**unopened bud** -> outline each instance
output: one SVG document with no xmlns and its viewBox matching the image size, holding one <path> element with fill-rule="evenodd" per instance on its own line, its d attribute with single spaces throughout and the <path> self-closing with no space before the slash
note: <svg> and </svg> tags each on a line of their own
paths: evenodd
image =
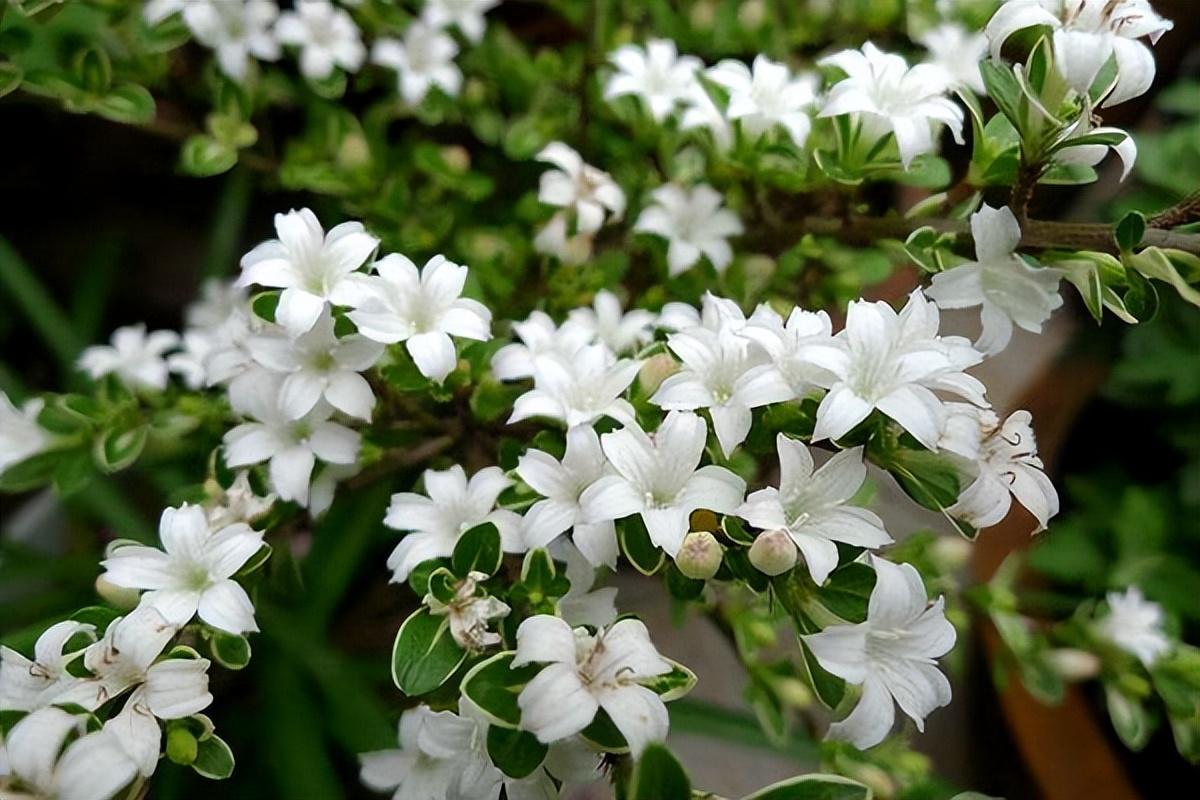
<svg viewBox="0 0 1200 800">
<path fill-rule="evenodd" d="M 95 587 L 97 594 L 107 602 L 120 610 L 131 610 L 138 605 L 140 598 L 140 590 L 118 586 L 109 581 L 103 574 L 95 579 Z"/>
<path fill-rule="evenodd" d="M 761 0 L 745 0 L 740 5 L 738 11 L 738 21 L 747 28 L 753 30 L 758 29 L 763 23 L 765 19 L 766 13 L 765 3 Z"/>
<path fill-rule="evenodd" d="M 663 352 L 655 355 L 645 360 L 642 365 L 639 372 L 639 382 L 642 389 L 648 394 L 653 393 L 664 380 L 679 369 L 679 365 L 670 354 Z"/>
<path fill-rule="evenodd" d="M 1087 680 L 1095 677 L 1099 674 L 1101 666 L 1100 659 L 1094 654 L 1083 650 L 1072 648 L 1060 648 L 1047 651 L 1045 655 L 1050 666 L 1059 676 L 1068 681 L 1075 682 Z"/>
<path fill-rule="evenodd" d="M 676 566 L 684 576 L 698 580 L 706 580 L 713 577 L 721 566 L 723 555 L 723 548 L 709 531 L 693 531 L 685 537 L 675 559 Z"/>
<path fill-rule="evenodd" d="M 457 174 L 462 174 L 469 170 L 471 165 L 471 159 L 469 151 L 465 148 L 459 145 L 450 145 L 442 148 L 441 153 L 443 160 L 450 169 Z"/>
<path fill-rule="evenodd" d="M 749 560 L 754 567 L 765 574 L 773 576 L 782 574 L 790 570 L 796 565 L 798 558 L 797 548 L 787 531 L 781 529 L 762 533 L 754 541 L 749 550 Z"/>
<path fill-rule="evenodd" d="M 936 539 L 933 546 L 934 557 L 944 572 L 954 572 L 965 565 L 971 553 L 971 545 L 960 536 L 955 536 L 943 536 Z"/>
<path fill-rule="evenodd" d="M 198 741 L 190 731 L 181 726 L 173 726 L 168 729 L 166 740 L 166 754 L 169 760 L 176 764 L 188 766 L 194 763 L 198 755 Z"/>
</svg>

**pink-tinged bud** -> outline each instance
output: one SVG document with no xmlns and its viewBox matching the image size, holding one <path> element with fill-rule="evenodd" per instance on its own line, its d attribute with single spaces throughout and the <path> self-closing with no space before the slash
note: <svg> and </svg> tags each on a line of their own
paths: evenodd
<svg viewBox="0 0 1200 800">
<path fill-rule="evenodd" d="M 749 550 L 749 560 L 754 567 L 765 574 L 772 576 L 780 575 L 794 568 L 798 559 L 798 550 L 787 531 L 781 529 L 762 533 L 755 540 Z"/>
<path fill-rule="evenodd" d="M 107 602 L 120 610 L 133 610 L 139 603 L 141 591 L 118 586 L 110 582 L 103 574 L 95 579 L 95 588 L 98 595 Z"/>
<path fill-rule="evenodd" d="M 675 563 L 680 572 L 686 577 L 698 580 L 706 580 L 713 577 L 720 568 L 723 558 L 723 548 L 709 531 L 693 531 L 685 537 L 675 558 Z"/>
<path fill-rule="evenodd" d="M 1092 653 L 1083 650 L 1071 648 L 1050 649 L 1046 654 L 1046 659 L 1053 670 L 1065 680 L 1073 682 L 1088 680 L 1097 676 L 1100 672 L 1101 664 L 1099 657 Z"/>
<path fill-rule="evenodd" d="M 671 355 L 664 352 L 655 355 L 645 360 L 639 371 L 639 382 L 642 389 L 647 395 L 652 394 L 664 380 L 679 369 L 679 365 Z"/>
</svg>

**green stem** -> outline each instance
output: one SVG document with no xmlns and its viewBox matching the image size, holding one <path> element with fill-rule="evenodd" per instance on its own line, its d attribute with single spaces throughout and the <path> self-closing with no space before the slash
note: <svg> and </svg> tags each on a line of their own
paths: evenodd
<svg viewBox="0 0 1200 800">
<path fill-rule="evenodd" d="M 0 286 L 13 298 L 14 302 L 64 367 L 70 369 L 82 346 L 75 336 L 73 324 L 40 281 L 33 271 L 4 237 L 0 236 Z"/>
<path fill-rule="evenodd" d="M 202 275 L 206 278 L 220 277 L 228 274 L 232 269 L 236 251 L 242 236 L 252 194 L 253 186 L 249 170 L 235 167 L 226 180 L 217 204 L 211 228 L 208 247 Z"/>
</svg>

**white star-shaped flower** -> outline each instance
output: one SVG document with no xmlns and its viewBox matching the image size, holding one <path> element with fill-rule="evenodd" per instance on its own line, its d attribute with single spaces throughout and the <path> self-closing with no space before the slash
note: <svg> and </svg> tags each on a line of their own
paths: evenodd
<svg viewBox="0 0 1200 800">
<path fill-rule="evenodd" d="M 130 389 L 145 391 L 161 391 L 165 389 L 169 380 L 169 371 L 165 354 L 179 345 L 179 337 L 175 332 L 164 330 L 147 333 L 144 323 L 118 328 L 112 335 L 109 345 L 99 345 L 86 348 L 79 358 L 79 365 L 94 381 L 112 373 Z"/>
<path fill-rule="evenodd" d="M 717 105 L 708 91 L 700 82 L 696 80 L 684 99 L 684 110 L 679 123 L 680 130 L 707 130 L 711 134 L 714 144 L 719 151 L 728 151 L 733 144 L 734 134 L 731 122 Z"/>
<path fill-rule="evenodd" d="M 987 94 L 979 67 L 980 62 L 988 53 L 988 38 L 982 33 L 973 31 L 958 23 L 946 22 L 917 37 L 917 41 L 929 51 L 929 62 L 944 69 L 956 85 L 965 87 L 978 94 Z"/>
<path fill-rule="evenodd" d="M 934 661 L 954 647 L 956 632 L 944 616 L 942 597 L 929 606 L 921 577 L 910 564 L 894 564 L 876 557 L 870 559 L 876 574 L 876 583 L 869 599 L 866 622 L 853 625 L 831 625 L 818 633 L 802 637 L 824 670 L 862 688 L 862 694 L 852 712 L 843 720 L 830 726 L 829 736 L 848 741 L 861 750 L 871 747 L 883 740 L 894 723 L 896 702 L 923 732 L 924 718 L 935 709 L 950 703 L 951 686 Z"/>
<path fill-rule="evenodd" d="M 879 517 L 871 511 L 847 504 L 866 480 L 867 472 L 860 447 L 838 452 L 815 472 L 812 456 L 803 442 L 789 438 L 781 433 L 776 437 L 780 464 L 780 484 L 778 488 L 768 487 L 751 493 L 735 514 L 763 531 L 784 530 L 792 539 L 804 557 L 813 581 L 821 585 L 838 564 L 837 542 L 867 548 L 876 548 L 892 542 Z"/>
<path fill-rule="evenodd" d="M 845 329 L 828 344 L 806 347 L 805 358 L 834 377 L 819 407 L 812 441 L 836 439 L 846 434 L 876 409 L 897 422 L 926 447 L 935 447 L 942 431 L 945 414 L 944 404 L 932 390 L 944 390 L 963 396 L 980 406 L 986 405 L 981 382 L 961 371 L 981 357 L 967 345 L 937 335 L 937 310 L 917 289 L 899 314 L 884 302 L 855 301 L 849 304 Z"/>
<path fill-rule="evenodd" d="M 670 412 L 655 433 L 647 434 L 632 420 L 621 429 L 602 435 L 602 448 L 616 474 L 602 477 L 582 494 L 581 503 L 586 518 L 593 520 L 618 519 L 639 513 L 653 543 L 674 557 L 690 527 L 689 520 L 692 512 L 702 508 L 725 514 L 733 513 L 741 503 L 745 492 L 745 482 L 729 470 L 715 465 L 699 466 L 707 439 L 707 428 L 703 419 L 691 412 Z"/>
<path fill-rule="evenodd" d="M 478 302 L 461 296 L 469 270 L 438 255 L 431 258 L 420 271 L 408 258 L 398 254 L 391 254 L 374 263 L 378 275 L 360 277 L 356 280 L 357 295 L 350 304 L 356 307 L 348 315 L 363 336 L 374 341 L 388 344 L 403 342 L 423 376 L 440 383 L 457 365 L 457 356 L 452 336 L 481 341 L 491 339 L 491 311 Z"/>
<path fill-rule="evenodd" d="M 505 553 L 521 552 L 526 548 L 521 538 L 521 517 L 513 511 L 495 508 L 498 496 L 513 483 L 498 467 L 487 467 L 474 474 L 469 481 L 462 467 L 455 465 L 444 471 L 426 470 L 424 474 L 425 495 L 408 492 L 393 494 L 384 521 L 385 526 L 407 532 L 388 558 L 387 567 L 393 571 L 393 582 L 404 582 L 414 567 L 426 560 L 451 556 L 455 545 L 462 534 L 483 523 L 493 523 L 499 531 Z"/>
<path fill-rule="evenodd" d="M 808 112 L 815 104 L 818 81 L 815 75 L 794 76 L 784 64 L 772 61 L 765 56 L 760 55 L 755 58 L 752 69 L 737 60 L 724 60 L 706 72 L 707 77 L 728 90 L 730 97 L 726 114 L 730 120 L 740 120 L 743 132 L 755 139 L 775 126 L 783 127 L 797 147 L 803 147 L 811 130 L 812 122 Z"/>
<path fill-rule="evenodd" d="M 366 233 L 360 222 L 347 222 L 336 226 L 326 234 L 314 214 L 308 208 L 275 215 L 275 226 L 278 238 L 258 245 L 241 259 L 242 273 L 237 282 L 238 286 L 256 285 L 282 289 L 276 312 L 276 321 L 294 336 L 307 332 L 315 324 L 328 303 L 346 306 L 354 280 L 349 276 L 361 267 L 378 245 L 378 239 Z"/>
<path fill-rule="evenodd" d="M 203 507 L 185 504 L 181 507 L 165 509 L 158 528 L 164 550 L 142 545 L 123 544 L 113 548 L 101 564 L 106 570 L 104 577 L 114 585 L 132 589 L 148 590 L 141 603 L 157 609 L 168 624 L 182 626 L 198 614 L 201 620 L 212 626 L 235 634 L 256 630 L 253 605 L 245 591 L 232 577 L 262 546 L 262 534 L 243 523 L 235 523 L 215 531 L 211 529 Z"/>
<path fill-rule="evenodd" d="M 452 637 L 459 646 L 471 652 L 477 652 L 502 642 L 502 635 L 488 630 L 492 620 L 507 616 L 510 612 L 510 607 L 495 597 L 479 591 L 478 583 L 490 577 L 483 573 L 471 572 L 458 584 L 453 597 L 447 604 L 428 593 L 422 600 L 428 606 L 431 614 L 446 617 L 449 622 Z"/>
<path fill-rule="evenodd" d="M 627 741 L 636 759 L 650 742 L 665 740 L 669 722 L 666 708 L 660 697 L 640 683 L 670 671 L 673 667 L 656 650 L 643 623 L 635 619 L 624 619 L 592 636 L 585 628 L 573 629 L 559 617 L 540 615 L 527 618 L 517 630 L 517 651 L 511 666 L 516 667 L 531 663 L 547 664 L 523 689 L 518 698 L 522 728 L 531 731 L 544 743 L 555 742 L 577 734 L 591 723 L 600 709 L 604 710 Z"/>
<path fill-rule="evenodd" d="M 707 257 L 718 273 L 723 273 L 733 259 L 733 253 L 728 241 L 729 237 L 741 235 L 745 229 L 734 212 L 723 207 L 723 196 L 709 185 L 701 184 L 689 189 L 666 183 L 654 190 L 652 196 L 655 202 L 642 211 L 635 224 L 634 230 L 659 235 L 669 241 L 667 258 L 669 274 L 675 277 L 693 266 L 703 257 Z"/>
<path fill-rule="evenodd" d="M 361 439 L 358 433 L 329 419 L 333 412 L 333 408 L 322 400 L 310 412 L 298 419 L 291 419 L 280 407 L 282 376 L 272 373 L 267 373 L 250 382 L 241 401 L 234 405 L 253 419 L 237 426 L 224 435 L 225 462 L 231 469 L 267 462 L 272 487 L 281 499 L 307 505 L 309 498 L 310 479 L 317 458 L 328 464 L 353 465 L 357 460 Z"/>
<path fill-rule="evenodd" d="M 300 64 L 301 72 L 310 79 L 319 80 L 329 77 L 336 66 L 350 72 L 357 72 L 366 57 L 366 49 L 362 41 L 361 32 L 349 14 L 326 0 L 297 0 L 295 10 L 282 12 L 276 24 L 274 33 L 282 44 L 301 47 Z"/>
<path fill-rule="evenodd" d="M 486 28 L 485 14 L 500 4 L 500 0 L 425 0 L 421 15 L 421 21 L 431 29 L 439 29 L 454 26 L 470 41 L 474 43 L 481 41 Z"/>
<path fill-rule="evenodd" d="M 626 202 L 625 195 L 608 173 L 584 163 L 579 153 L 562 142 L 551 142 L 538 153 L 537 160 L 551 164 L 556 168 L 543 173 L 540 179 L 538 200 L 545 204 L 561 208 L 572 213 L 575 232 L 589 237 L 599 230 L 608 216 L 615 221 L 623 216 Z"/>
<path fill-rule="evenodd" d="M 727 458 L 749 433 L 752 421 L 752 409 L 793 399 L 794 391 L 775 367 L 750 340 L 729 329 L 715 332 L 703 327 L 696 327 L 668 336 L 668 346 L 683 364 L 682 368 L 665 379 L 651 398 L 651 402 L 665 409 L 691 411 L 707 407 L 723 453 Z"/>
<path fill-rule="evenodd" d="M 584 346 L 570 358 L 549 354 L 536 358 L 534 366 L 534 388 L 517 398 L 509 422 L 513 423 L 536 417 L 559 420 L 569 428 L 579 425 L 588 425 L 605 416 L 621 421 L 632 420 L 635 413 L 630 403 L 621 396 L 637 376 L 641 364 L 638 360 L 626 359 L 618 360 L 604 344 Z"/>
<path fill-rule="evenodd" d="M 591 426 L 579 425 L 567 431 L 566 451 L 561 461 L 538 449 L 527 450 L 519 459 L 516 472 L 525 483 L 545 498 L 533 504 L 525 514 L 524 520 L 526 544 L 532 548 L 547 546 L 561 534 L 570 530 L 573 543 L 594 566 L 606 565 L 615 568 L 618 550 L 614 524 L 611 519 L 592 523 L 586 518 L 579 499 L 587 488 L 609 472 L 599 438 Z"/>
<path fill-rule="evenodd" d="M 1011 35 L 1022 29 L 1037 26 L 1047 26 L 1053 29 L 1054 64 L 1068 83 L 1077 93 L 1086 95 L 1109 58 L 1115 58 L 1117 74 L 1103 105 L 1112 106 L 1139 96 L 1147 91 L 1153 82 L 1156 70 L 1153 53 L 1140 39 L 1145 36 L 1154 44 L 1164 32 L 1173 29 L 1173 23 L 1159 16 L 1145 0 L 1006 0 L 989 22 L 985 31 L 990 43 L 993 58 L 999 58 L 1004 44 Z"/>
<path fill-rule="evenodd" d="M 37 710 L 18 721 L 6 736 L 5 745 L 11 774 L 32 791 L 34 797 L 61 800 L 94 800 L 113 797 L 139 774 L 141 764 L 128 752 L 127 745 L 115 731 L 112 720 L 101 730 L 87 733 L 87 716 L 76 716 L 56 706 Z M 74 740 L 67 744 L 67 739 L 74 736 Z"/>
<path fill-rule="evenodd" d="M 1146 600 L 1139 587 L 1131 586 L 1124 592 L 1109 592 L 1106 597 L 1110 612 L 1100 619 L 1096 626 L 1099 633 L 1122 649 L 1137 657 L 1146 667 L 1150 667 L 1172 648 L 1171 641 L 1164 631 L 1164 612 L 1159 604 Z"/>
<path fill-rule="evenodd" d="M 1057 290 L 1061 274 L 1056 269 L 1033 267 L 1015 253 L 1021 238 L 1021 228 L 1011 210 L 1006 207 L 996 209 L 985 205 L 969 219 L 976 250 L 976 261 L 958 265 L 935 275 L 926 294 L 943 309 L 981 307 L 982 334 L 974 346 L 986 355 L 994 355 L 1005 349 L 1011 339 L 1014 324 L 1027 331 L 1040 334 L 1043 324 L 1064 301 Z"/>
<path fill-rule="evenodd" d="M 450 97 L 457 97 L 463 81 L 463 74 L 454 60 L 460 50 L 451 36 L 418 20 L 408 26 L 402 40 L 385 37 L 376 40 L 371 51 L 372 62 L 396 71 L 400 93 L 407 105 L 416 106 L 424 100 L 431 88 L 436 87 Z"/>
<path fill-rule="evenodd" d="M 37 419 L 44 406 L 43 400 L 39 398 L 30 398 L 19 408 L 14 405 L 6 393 L 0 391 L 0 472 L 43 451 L 51 441 L 49 434 L 38 424 Z"/>
<path fill-rule="evenodd" d="M 978 428 L 980 437 L 977 457 L 972 469 L 975 478 L 960 494 L 958 501 L 946 512 L 979 528 L 995 525 L 1007 516 L 1014 497 L 1038 520 L 1038 531 L 1046 527 L 1050 518 L 1059 512 L 1059 500 L 1054 485 L 1043 472 L 1043 463 L 1037 455 L 1037 446 L 1029 412 L 1022 410 L 1013 413 L 999 426 L 994 415 L 981 416 Z"/>
<path fill-rule="evenodd" d="M 280 46 L 272 28 L 279 14 L 277 4 L 271 0 L 244 0 L 238 3 L 225 0 L 190 0 L 182 6 L 183 20 L 198 42 L 215 51 L 219 66 L 226 75 L 237 81 L 245 80 L 254 59 L 273 61 L 280 57 Z"/>
<path fill-rule="evenodd" d="M 832 323 L 826 311 L 809 312 L 795 307 L 785 319 L 764 303 L 756 309 L 745 325 L 740 327 L 739 334 L 756 343 L 768 356 L 785 381 L 791 386 L 796 397 L 802 397 L 830 378 L 827 372 L 809 362 L 805 357 L 806 348 L 815 345 L 828 345 L 832 337 Z"/>
<path fill-rule="evenodd" d="M 833 86 L 818 116 L 829 117 L 858 113 L 862 122 L 864 141 L 875 141 L 890 131 L 894 135 L 903 166 L 907 169 L 918 155 L 933 152 L 936 144 L 933 136 L 934 124 L 939 122 L 948 126 L 957 143 L 962 143 L 963 111 L 945 95 L 951 77 L 940 67 L 929 64 L 920 64 L 910 68 L 902 56 L 882 52 L 868 41 L 860 50 L 845 50 L 822 59 L 819 64 L 836 66 L 848 76 Z"/>
<path fill-rule="evenodd" d="M 398 737 L 400 748 L 360 754 L 360 778 L 367 787 L 375 791 L 393 792 L 394 800 L 437 800 L 441 798 L 460 797 L 464 776 L 480 774 L 474 750 L 461 750 L 449 756 L 442 756 L 443 749 L 436 745 L 449 734 L 452 739 L 460 728 L 451 718 L 458 719 L 452 714 L 444 716 L 434 712 L 425 704 L 403 711 L 399 724 Z M 469 794 L 465 798 L 476 799 Z"/>
<path fill-rule="evenodd" d="M 540 356 L 551 355 L 559 356 L 569 361 L 582 348 L 594 340 L 597 331 L 588 329 L 569 319 L 560 326 L 556 325 L 551 317 L 543 311 L 534 310 L 524 322 L 512 322 L 513 332 L 520 341 L 506 345 L 498 350 L 492 358 L 491 365 L 493 373 L 497 379 L 507 381 L 533 377 L 537 360 Z"/>
<path fill-rule="evenodd" d="M 618 69 L 606 83 L 604 95 L 606 99 L 632 95 L 640 98 L 646 103 L 654 120 L 661 122 L 675 109 L 676 105 L 686 99 L 697 80 L 696 75 L 703 65 L 699 59 L 690 55 L 679 56 L 674 41 L 653 38 L 647 42 L 644 48 L 636 44 L 623 45 L 609 55 L 609 61 Z"/>
<path fill-rule="evenodd" d="M 65 646 L 75 637 L 82 635 L 89 644 L 96 637 L 93 625 L 67 620 L 50 626 L 36 640 L 33 660 L 8 647 L 0 646 L 0 709 L 11 711 L 31 711 L 58 702 L 58 697 L 81 680 L 67 672 L 67 667 L 82 651 L 82 646 L 68 653 Z"/>
<path fill-rule="evenodd" d="M 593 341 L 601 342 L 617 355 L 624 355 L 652 340 L 656 315 L 652 312 L 641 309 L 624 310 L 620 300 L 615 294 L 607 290 L 599 290 L 594 297 L 592 306 L 573 309 L 568 316 L 568 323 L 587 332 Z"/>
<path fill-rule="evenodd" d="M 326 310 L 309 331 L 293 339 L 282 330 L 253 336 L 246 343 L 253 358 L 264 367 L 286 375 L 281 385 L 280 407 L 289 418 L 298 419 L 309 413 L 323 397 L 335 409 L 369 422 L 375 401 L 372 387 L 360 373 L 372 367 L 384 352 L 384 346 L 361 335 L 336 336 L 332 317 Z"/>
</svg>

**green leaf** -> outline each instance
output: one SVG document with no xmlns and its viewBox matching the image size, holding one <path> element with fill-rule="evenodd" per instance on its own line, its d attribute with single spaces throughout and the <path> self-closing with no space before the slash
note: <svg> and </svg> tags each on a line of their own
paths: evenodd
<svg viewBox="0 0 1200 800">
<path fill-rule="evenodd" d="M 1174 258 L 1194 268 L 1200 268 L 1200 259 L 1183 251 L 1153 247 L 1149 247 L 1134 255 L 1129 255 L 1124 261 L 1127 267 L 1131 267 L 1146 277 L 1163 281 L 1173 286 L 1181 298 L 1192 305 L 1200 306 L 1200 291 L 1194 287 L 1182 276 L 1174 262 Z"/>
<path fill-rule="evenodd" d="M 940 511 L 965 538 L 974 539 L 977 532 L 964 523 L 950 516 L 946 510 L 958 500 L 960 489 L 958 473 L 949 459 L 937 453 L 925 450 L 917 450 L 904 448 L 896 451 L 881 465 L 891 473 L 903 490 L 919 504 L 931 510 Z"/>
<path fill-rule="evenodd" d="M 113 121 L 127 124 L 140 125 L 152 122 L 156 114 L 156 106 L 153 96 L 145 87 L 132 83 L 119 85 L 95 102 L 94 109 L 97 114 Z"/>
<path fill-rule="evenodd" d="M 34 455 L 8 467 L 0 475 L 0 491 L 11 493 L 22 492 L 43 486 L 50 482 L 55 471 L 66 456 L 63 451 L 50 451 Z"/>
<path fill-rule="evenodd" d="M 687 667 L 670 659 L 666 659 L 672 666 L 671 671 L 640 683 L 660 695 L 663 702 L 670 702 L 686 696 L 697 683 L 697 676 Z"/>
<path fill-rule="evenodd" d="M 235 766 L 235 759 L 231 748 L 219 736 L 214 735 L 198 742 L 197 753 L 191 764 L 192 769 L 203 777 L 216 780 L 229 778 L 233 773 Z"/>
<path fill-rule="evenodd" d="M 864 563 L 851 562 L 837 569 L 830 575 L 825 585 L 818 588 L 817 595 L 820 601 L 827 609 L 848 622 L 858 623 L 865 620 L 870 595 L 874 587 L 876 578 L 874 570 Z"/>
<path fill-rule="evenodd" d="M 1067 139 L 1056 147 L 1055 151 L 1078 146 L 1101 145 L 1112 147 L 1119 145 L 1129 136 L 1123 132 L 1095 132 Z"/>
<path fill-rule="evenodd" d="M 873 795 L 869 787 L 856 781 L 835 775 L 823 774 L 812 774 L 788 779 L 771 785 L 743 798 L 743 800 L 871 800 Z"/>
<path fill-rule="evenodd" d="M 549 553 L 543 548 L 536 548 L 527 553 L 522 564 L 521 577 L 516 596 L 523 599 L 536 609 L 544 609 L 543 613 L 554 613 L 553 601 L 563 596 L 569 591 L 570 583 L 565 574 L 561 574 Z"/>
<path fill-rule="evenodd" d="M 1142 749 L 1149 740 L 1153 727 L 1148 711 L 1142 703 L 1124 694 L 1116 686 L 1108 685 L 1105 688 L 1105 699 L 1110 718 L 1117 733 L 1126 746 L 1135 751 Z"/>
<path fill-rule="evenodd" d="M 544 760 L 548 750 L 547 745 L 542 744 L 531 732 L 489 725 L 486 744 L 488 754 L 494 765 L 510 778 L 519 779 L 529 776 Z"/>
<path fill-rule="evenodd" d="M 629 751 L 629 745 L 608 714 L 601 708 L 591 723 L 581 731 L 580 735 L 601 750 L 614 753 L 625 753 Z"/>
<path fill-rule="evenodd" d="M 228 669 L 239 670 L 247 666 L 251 660 L 252 650 L 248 639 L 244 636 L 214 629 L 209 642 L 209 649 L 214 661 Z"/>
<path fill-rule="evenodd" d="M 652 542 L 640 515 L 633 515 L 617 522 L 621 549 L 635 569 L 645 575 L 653 575 L 665 562 L 665 553 Z"/>
<path fill-rule="evenodd" d="M 228 145 L 208 135 L 196 134 L 185 141 L 181 153 L 180 167 L 187 174 L 199 177 L 208 177 L 228 171 L 237 163 L 238 155 L 236 150 Z"/>
<path fill-rule="evenodd" d="M 827 671 L 821 666 L 801 637 L 800 641 L 804 659 L 804 668 L 809 678 L 809 682 L 820 701 L 828 708 L 835 709 L 839 706 L 845 696 L 846 685 L 844 680 L 833 675 Z"/>
<path fill-rule="evenodd" d="M 103 471 L 111 473 L 124 469 L 133 464 L 141 453 L 146 443 L 150 426 L 137 418 L 132 426 L 127 427 L 117 426 L 100 434 L 94 442 L 93 455 L 96 463 Z"/>
<path fill-rule="evenodd" d="M 454 673 L 467 657 L 467 652 L 454 641 L 447 617 L 432 615 L 428 609 L 422 608 L 410 616 L 402 625 L 395 639 L 392 656 L 392 675 L 395 685 L 408 696 L 417 696 L 427 693 L 440 686 Z"/>
<path fill-rule="evenodd" d="M 524 687 L 541 669 L 541 665 L 529 664 L 513 669 L 511 664 L 516 652 L 507 650 L 475 665 L 463 678 L 460 688 L 461 694 L 476 704 L 485 714 L 492 725 L 514 729 L 520 725 L 520 711 L 517 702 L 518 695 Z"/>
<path fill-rule="evenodd" d="M 18 89 L 24 77 L 24 71 L 18 66 L 9 62 L 0 63 L 0 98 Z"/>
<path fill-rule="evenodd" d="M 722 530 L 727 537 L 735 543 L 747 546 L 751 545 L 756 537 L 749 531 L 741 520 L 731 515 L 725 515 L 721 523 Z"/>
<path fill-rule="evenodd" d="M 470 572 L 482 573 L 490 577 L 498 571 L 502 562 L 503 555 L 499 530 L 493 523 L 486 522 L 470 529 L 461 536 L 455 545 L 451 560 L 452 570 L 459 578 L 466 578 Z"/>
<path fill-rule="evenodd" d="M 1142 241 L 1146 227 L 1146 220 L 1143 214 L 1137 211 L 1130 211 L 1120 220 L 1115 229 L 1115 238 L 1121 252 L 1130 252 Z"/>
<path fill-rule="evenodd" d="M 692 795 L 690 781 L 681 764 L 664 744 L 655 742 L 646 747 L 636 765 L 630 780 L 626 797 L 630 800 L 690 800 Z"/>
<path fill-rule="evenodd" d="M 1151 320 L 1157 313 L 1159 306 L 1159 298 L 1157 288 L 1148 280 L 1135 270 L 1128 270 L 1126 274 L 1127 289 L 1121 299 L 1123 306 L 1138 322 L 1145 322 Z"/>
<path fill-rule="evenodd" d="M 1020 111 L 1021 87 L 1010 67 L 994 60 L 986 59 L 979 64 L 981 75 L 989 96 L 1004 115 L 1019 132 L 1022 124 Z"/>
</svg>

